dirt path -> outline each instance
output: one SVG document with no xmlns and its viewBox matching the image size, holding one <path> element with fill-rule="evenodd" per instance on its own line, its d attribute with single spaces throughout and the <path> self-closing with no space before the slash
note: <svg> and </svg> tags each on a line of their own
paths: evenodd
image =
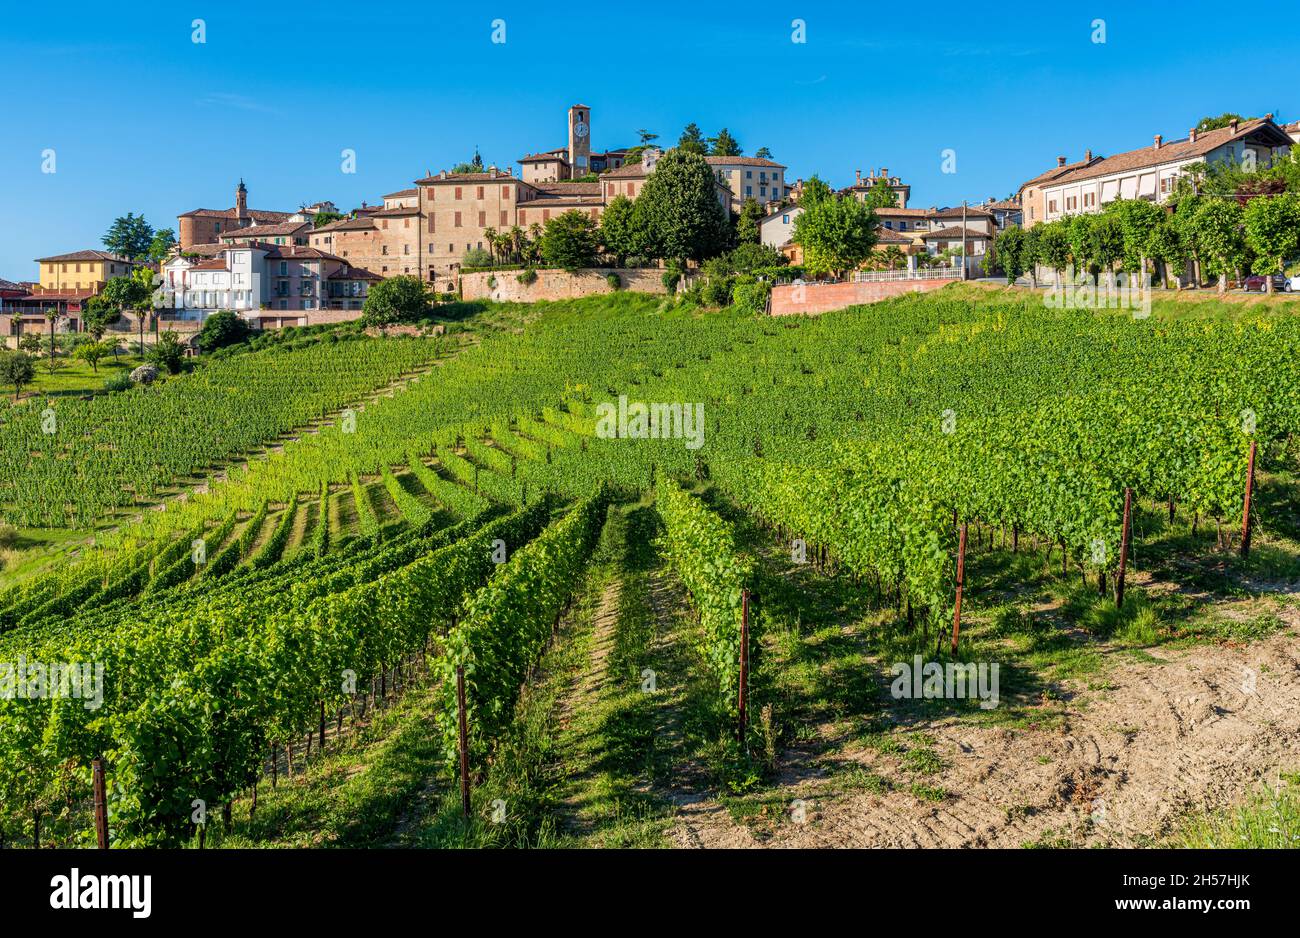
<svg viewBox="0 0 1300 938">
<path fill-rule="evenodd" d="M 1102 691 L 1083 691 L 1068 704 L 1066 723 L 1047 728 L 1007 729 L 948 719 L 919 727 L 944 766 L 932 775 L 918 776 L 905 769 L 903 757 L 862 747 L 836 754 L 833 766 L 788 773 L 772 801 L 777 820 L 766 829 L 735 822 L 725 807 L 710 799 L 684 809 L 672 837 L 680 846 L 897 847 L 1020 847 L 1033 842 L 1058 846 L 1141 846 L 1169 833 L 1185 810 L 1226 806 L 1254 784 L 1300 765 L 1300 652 L 1293 629 L 1249 646 L 1200 646 L 1178 651 L 1155 649 L 1152 660 L 1116 662 Z M 924 800 L 909 789 L 916 782 L 947 792 L 941 801 Z"/>
</svg>

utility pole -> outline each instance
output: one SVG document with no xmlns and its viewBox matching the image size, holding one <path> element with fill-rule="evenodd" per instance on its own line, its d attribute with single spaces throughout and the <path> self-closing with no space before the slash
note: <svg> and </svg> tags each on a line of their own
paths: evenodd
<svg viewBox="0 0 1300 938">
<path fill-rule="evenodd" d="M 962 261 L 962 280 L 967 280 L 967 253 L 968 249 L 967 232 L 967 200 L 963 200 L 962 209 Z"/>
</svg>

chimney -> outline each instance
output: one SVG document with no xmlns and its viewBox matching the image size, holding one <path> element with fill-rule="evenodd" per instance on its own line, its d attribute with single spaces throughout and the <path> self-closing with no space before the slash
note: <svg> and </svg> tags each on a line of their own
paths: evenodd
<svg viewBox="0 0 1300 938">
<path fill-rule="evenodd" d="M 880 171 L 880 176 L 887 179 L 888 175 L 887 168 L 882 167 Z"/>
<path fill-rule="evenodd" d="M 1064 167 L 1066 164 L 1066 157 L 1062 155 L 1057 157 L 1058 167 Z"/>
<path fill-rule="evenodd" d="M 855 170 L 856 176 L 856 180 L 855 185 L 861 185 L 862 178 L 860 169 Z"/>
<path fill-rule="evenodd" d="M 447 178 L 447 172 L 445 169 L 440 172 L 440 177 L 438 178 L 445 179 Z"/>
<path fill-rule="evenodd" d="M 1195 143 L 1197 138 L 1197 129 L 1194 127 L 1189 130 L 1188 138 L 1190 143 Z"/>
<path fill-rule="evenodd" d="M 1238 129 L 1238 121 L 1235 117 L 1229 122 L 1228 127 L 1231 133 L 1235 134 Z"/>
<path fill-rule="evenodd" d="M 1270 112 L 1265 114 L 1265 120 L 1271 122 L 1273 121 L 1274 116 L 1272 112 Z"/>
<path fill-rule="evenodd" d="M 1085 150 L 1085 155 L 1084 159 L 1085 163 L 1091 162 L 1092 158 L 1092 151 L 1089 149 Z"/>
<path fill-rule="evenodd" d="M 1155 134 L 1154 137 L 1154 149 L 1161 149 L 1163 139 L 1161 134 Z"/>
</svg>

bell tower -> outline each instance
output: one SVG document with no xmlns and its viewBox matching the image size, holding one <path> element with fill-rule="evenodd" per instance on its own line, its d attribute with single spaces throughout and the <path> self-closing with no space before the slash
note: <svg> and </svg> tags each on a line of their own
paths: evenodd
<svg viewBox="0 0 1300 938">
<path fill-rule="evenodd" d="M 236 216 L 241 219 L 247 216 L 247 190 L 242 177 L 236 191 Z"/>
<path fill-rule="evenodd" d="M 568 114 L 569 135 L 568 140 L 568 159 L 573 179 L 584 176 L 591 172 L 590 155 L 590 108 L 580 104 L 570 107 Z"/>
</svg>

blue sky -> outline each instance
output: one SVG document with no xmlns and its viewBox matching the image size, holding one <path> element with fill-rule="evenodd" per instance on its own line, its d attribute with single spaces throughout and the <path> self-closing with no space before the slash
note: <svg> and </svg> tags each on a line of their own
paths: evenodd
<svg viewBox="0 0 1300 938">
<path fill-rule="evenodd" d="M 58 5 L 10 4 L 0 22 L 0 55 L 6 138 L 0 156 L 0 278 L 34 279 L 34 257 L 96 246 L 113 217 L 141 211 L 155 227 L 175 227 L 175 215 L 195 207 L 228 208 L 243 176 L 254 208 L 293 210 L 303 202 L 330 199 L 346 210 L 472 155 L 476 144 L 486 161 L 509 166 L 523 154 L 565 143 L 565 109 L 576 102 L 591 106 L 593 147 L 629 146 L 643 126 L 674 142 L 686 122 L 695 121 L 709 134 L 726 125 L 748 153 L 767 145 L 795 178 L 819 174 L 834 184 L 848 184 L 857 168 L 886 167 L 912 185 L 913 206 L 944 205 L 1008 194 L 1063 154 L 1112 153 L 1150 143 L 1155 132 L 1176 139 L 1200 116 L 1228 111 L 1300 119 L 1300 92 L 1292 62 L 1300 21 L 1280 15 L 1266 26 L 1233 19 L 1222 3 L 1017 2 L 869 7 L 805 2 L 680 5 L 618 2 L 589 13 L 545 3 L 487 3 L 467 12 L 440 4 L 339 2 L 265 3 L 202 0 L 117 6 L 73 0 Z M 340 172 L 343 149 L 356 150 L 356 174 Z M 506 43 L 491 43 L 492 20 L 506 22 Z M 191 42 L 193 19 L 206 21 L 206 43 Z M 806 43 L 790 41 L 795 18 L 806 22 Z M 56 173 L 41 172 L 45 149 L 56 151 Z M 956 173 L 941 172 L 946 149 L 956 151 Z M 1091 41 L 1096 19 L 1105 20 L 1105 44 Z"/>
</svg>

